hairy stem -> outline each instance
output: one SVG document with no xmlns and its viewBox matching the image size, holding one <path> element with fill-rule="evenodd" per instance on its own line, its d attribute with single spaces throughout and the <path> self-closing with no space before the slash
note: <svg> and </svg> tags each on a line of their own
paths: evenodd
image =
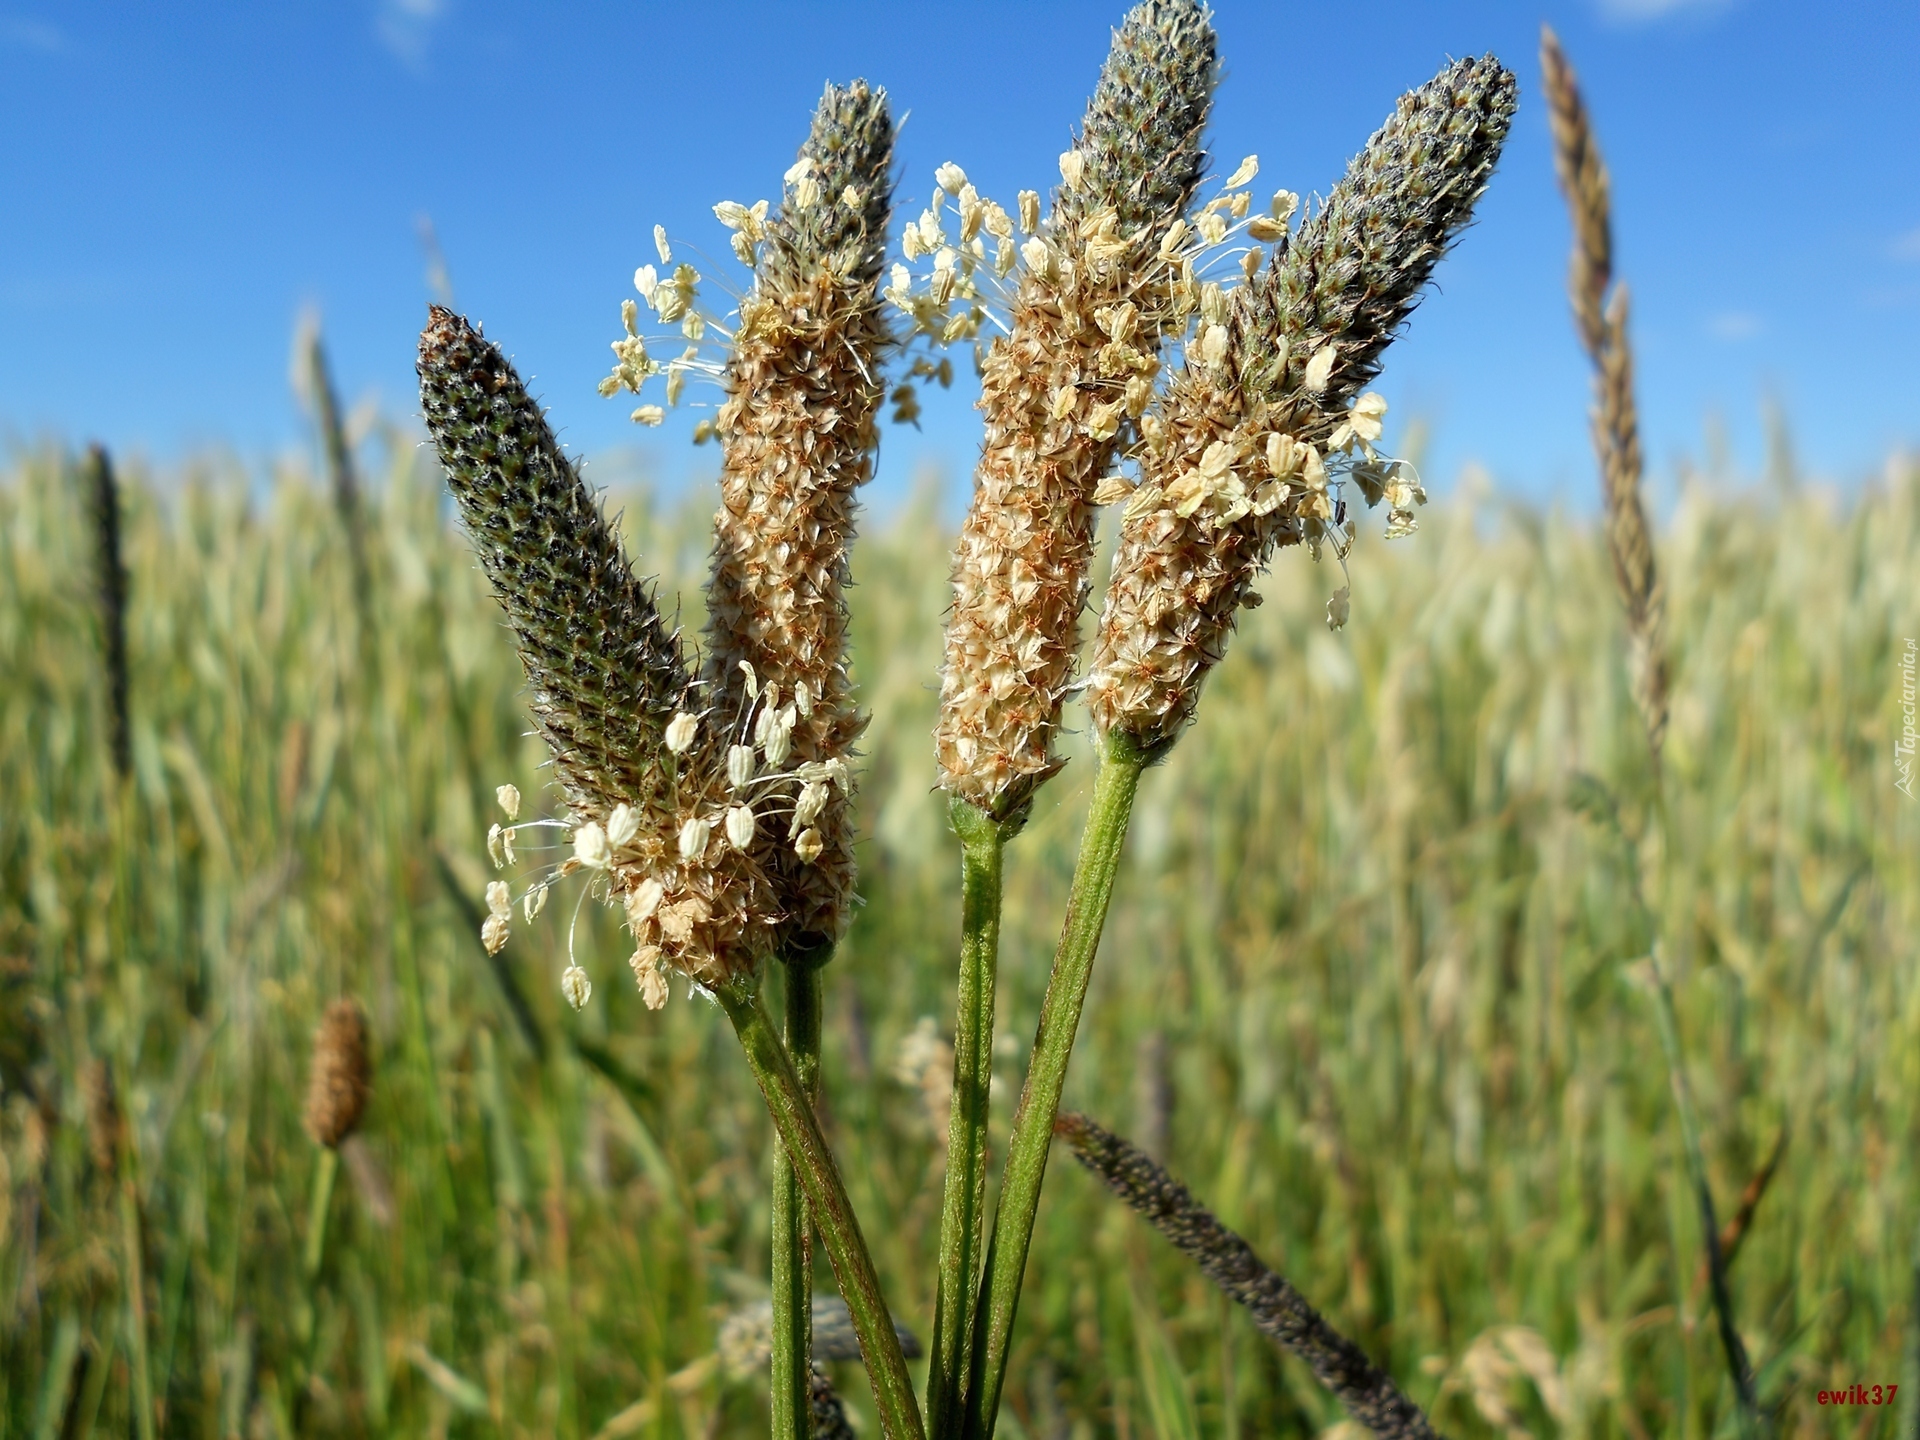
<svg viewBox="0 0 1920 1440">
<path fill-rule="evenodd" d="M 774 1156 L 771 1234 L 772 1262 L 772 1431 L 776 1439 L 808 1440 L 811 1433 L 811 1216 L 791 1159 L 783 1144 Z M 828 953 L 794 953 L 783 957 L 786 986 L 785 1030 L 787 1050 L 809 1104 L 818 1099 L 821 1028 L 821 964 Z"/>
<path fill-rule="evenodd" d="M 987 1440 L 993 1431 L 1009 1353 L 1009 1345 L 1051 1142 L 1071 1052 L 1113 886 L 1139 780 L 1149 755 L 1121 730 L 1103 736 L 1089 817 L 1082 838 L 1063 931 L 1053 962 L 1024 1087 L 1014 1121 L 977 1305 L 963 1434 L 969 1440 Z"/>
<path fill-rule="evenodd" d="M 870 1380 L 884 1436 L 889 1440 L 924 1440 L 924 1432 L 905 1362 L 858 1220 L 794 1065 L 767 1015 L 754 982 L 743 977 L 718 986 L 713 993 L 734 1026 L 781 1141 L 793 1164 L 847 1305 Z"/>
<path fill-rule="evenodd" d="M 960 1428 L 962 1387 L 970 1365 L 974 1292 L 983 1233 L 992 1049 L 1004 847 L 1018 823 L 998 821 L 966 800 L 955 798 L 950 803 L 951 820 L 962 841 L 962 943 L 957 995 L 947 1166 L 939 1242 L 934 1326 L 927 1387 L 927 1422 L 932 1440 L 945 1440 Z"/>
</svg>

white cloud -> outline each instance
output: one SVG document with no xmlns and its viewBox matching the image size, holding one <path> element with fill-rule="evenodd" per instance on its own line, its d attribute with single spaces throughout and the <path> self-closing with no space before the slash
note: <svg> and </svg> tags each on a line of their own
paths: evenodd
<svg viewBox="0 0 1920 1440">
<path fill-rule="evenodd" d="M 1889 253 L 1895 260 L 1912 261 L 1920 261 L 1920 227 L 1915 227 L 1893 240 L 1889 246 Z"/>
<path fill-rule="evenodd" d="M 62 52 L 67 48 L 66 36 L 51 24 L 24 17 L 0 17 L 0 44 L 50 54 Z"/>
<path fill-rule="evenodd" d="M 1684 14 L 1707 15 L 1730 8 L 1740 0 L 1598 0 L 1598 6 L 1604 17 L 1615 22 L 1632 23 L 1655 21 Z"/>
<path fill-rule="evenodd" d="M 1765 326 L 1760 316 L 1748 311 L 1733 310 L 1718 313 L 1709 318 L 1707 328 L 1715 338 L 1730 342 L 1738 342 L 1752 339 L 1761 333 Z"/>
<path fill-rule="evenodd" d="M 381 44 L 408 68 L 417 69 L 423 65 L 434 33 L 450 9 L 449 0 L 379 0 L 375 23 L 375 32 Z"/>
</svg>

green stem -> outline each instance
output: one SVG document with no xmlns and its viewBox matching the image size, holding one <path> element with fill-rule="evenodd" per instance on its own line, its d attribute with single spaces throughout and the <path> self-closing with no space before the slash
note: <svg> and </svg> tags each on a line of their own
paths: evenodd
<svg viewBox="0 0 1920 1440">
<path fill-rule="evenodd" d="M 1702 1240 L 1708 1264 L 1709 1290 L 1721 1343 L 1736 1392 L 1739 1433 L 1743 1440 L 1756 1440 L 1770 1429 L 1758 1401 L 1753 1369 L 1736 1326 L 1726 1264 L 1699 1129 L 1685 1070 L 1673 993 L 1659 959 L 1660 922 L 1672 909 L 1674 879 L 1671 829 L 1664 770 L 1650 732 L 1649 741 L 1653 772 L 1653 821 L 1660 839 L 1657 912 L 1642 897 L 1641 906 L 1654 937 L 1648 959 L 1656 1022 L 1669 1071 L 1690 1183 L 1702 1228 Z M 1639 857 L 1634 857 L 1636 881 Z"/>
<path fill-rule="evenodd" d="M 950 805 L 951 820 L 962 842 L 962 945 L 957 997 L 947 1166 L 939 1241 L 934 1324 L 927 1387 L 927 1423 L 932 1440 L 945 1440 L 960 1430 L 963 1381 L 969 1372 L 974 1293 L 983 1233 L 993 1029 L 1004 846 L 1018 822 L 999 822 L 967 801 L 956 799 Z"/>
<path fill-rule="evenodd" d="M 144 1270 L 138 1195 L 134 1179 L 129 1175 L 121 1179 L 119 1204 L 123 1234 L 125 1281 L 127 1292 L 127 1326 L 135 1424 L 138 1440 L 155 1440 L 155 1420 L 148 1350 L 147 1322 L 144 1289 Z M 130 1140 L 124 1149 L 131 1151 Z"/>
<path fill-rule="evenodd" d="M 735 1028 L 782 1143 L 791 1158 L 833 1267 L 859 1341 L 885 1440 L 924 1440 L 924 1431 L 899 1342 L 851 1202 L 793 1063 L 766 1013 L 753 980 L 740 979 L 715 987 L 714 994 Z"/>
<path fill-rule="evenodd" d="M 1103 737 L 1089 816 L 1083 833 L 1062 934 L 1054 958 L 1021 1100 L 1015 1116 L 978 1300 L 962 1435 L 970 1440 L 987 1440 L 993 1433 L 1009 1352 L 1009 1345 L 1053 1132 L 1072 1048 L 1113 886 L 1140 776 L 1149 757 L 1131 738 L 1116 731 Z"/>
<path fill-rule="evenodd" d="M 1757 1437 L 1767 1432 L 1757 1399 L 1752 1367 L 1735 1324 L 1724 1256 L 1719 1243 L 1719 1229 L 1696 1118 L 1685 1073 L 1672 993 L 1655 953 L 1648 958 L 1656 1022 L 1669 1071 L 1689 1175 L 1702 1227 L 1707 1259 L 1711 1299 L 1716 1313 L 1719 1334 L 1734 1383 L 1740 1412 L 1740 1432 L 1743 1437 Z"/>
<path fill-rule="evenodd" d="M 338 1167 L 338 1154 L 334 1148 L 323 1146 L 317 1159 L 310 1201 L 310 1209 L 303 1260 L 303 1276 L 310 1293 L 313 1288 L 322 1264 L 331 1196 Z"/>
<path fill-rule="evenodd" d="M 772 1433 L 776 1440 L 809 1440 L 811 1433 L 810 1359 L 811 1347 L 811 1219 L 798 1177 L 784 1145 L 775 1152 L 772 1201 Z M 821 1032 L 821 967 L 831 950 L 782 955 L 786 981 L 785 1044 L 809 1104 L 818 1099 Z"/>
<path fill-rule="evenodd" d="M 1909 1282 L 1908 1337 L 1900 1391 L 1909 1397 L 1902 1403 L 1896 1434 L 1900 1440 L 1920 1440 L 1920 1233 L 1916 1233 L 1913 1244 Z"/>
</svg>

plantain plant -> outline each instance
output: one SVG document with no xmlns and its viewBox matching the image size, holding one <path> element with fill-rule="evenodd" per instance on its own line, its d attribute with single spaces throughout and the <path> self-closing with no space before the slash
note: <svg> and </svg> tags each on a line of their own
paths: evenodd
<svg viewBox="0 0 1920 1440">
<path fill-rule="evenodd" d="M 678 634 L 504 354 L 473 325 L 435 305 L 418 350 L 424 414 L 474 546 L 515 634 L 563 811 L 527 820 L 511 785 L 489 843 L 497 866 L 513 865 L 531 827 L 560 829 L 565 857 L 521 885 L 491 885 L 482 937 L 493 952 L 571 876 L 626 913 L 639 992 L 659 1009 L 676 975 L 717 1001 L 735 1028 L 780 1140 L 773 1199 L 771 1356 L 775 1437 L 803 1437 L 839 1410 L 810 1359 L 810 1245 L 816 1235 L 831 1262 L 865 1361 L 883 1431 L 894 1440 L 986 1440 L 994 1431 L 1030 1242 L 1076 1031 L 1142 773 L 1177 743 L 1274 553 L 1298 545 L 1341 568 L 1327 623 L 1345 624 L 1357 499 L 1388 506 L 1388 537 L 1412 533 L 1424 494 L 1413 468 L 1379 450 L 1386 404 L 1365 387 L 1488 183 L 1516 106 L 1514 77 L 1491 58 L 1457 61 L 1405 97 L 1317 207 L 1282 189 L 1256 208 L 1250 155 L 1204 200 L 1204 134 L 1220 69 L 1210 14 L 1194 0 L 1145 0 L 1125 16 L 1049 200 L 1023 190 L 1011 210 L 980 194 L 957 164 L 940 166 L 931 205 L 894 235 L 894 123 L 885 91 L 859 81 L 826 89 L 778 201 L 714 207 L 751 279 L 726 314 L 702 304 L 702 277 L 657 226 L 601 393 L 665 391 L 632 418 L 657 425 L 693 381 L 717 384 L 723 398 L 695 436 L 720 442 L 722 479 L 701 645 Z M 951 380 L 951 349 L 970 346 L 981 377 L 984 442 L 956 554 L 934 757 L 961 852 L 962 913 L 948 1154 L 924 1408 L 818 1113 L 821 988 L 852 901 L 859 713 L 848 675 L 846 600 L 858 487 L 873 475 L 880 408 L 913 419 L 918 379 Z M 1082 692 L 1097 741 L 1093 798 L 989 1228 L 988 1102 L 1003 859 L 1052 774 L 1065 701 Z M 1080 616 L 1088 604 L 1100 512 L 1118 506 L 1113 570 L 1084 665 Z M 1357 1418 L 1425 1427 L 1386 1378 L 1367 1371 Z M 570 956 L 560 986 L 576 1008 L 589 1002 L 591 979 Z M 1323 1348 L 1365 1365 L 1314 1316 Z M 777 1025 L 766 981 L 778 972 L 786 999 Z"/>
</svg>

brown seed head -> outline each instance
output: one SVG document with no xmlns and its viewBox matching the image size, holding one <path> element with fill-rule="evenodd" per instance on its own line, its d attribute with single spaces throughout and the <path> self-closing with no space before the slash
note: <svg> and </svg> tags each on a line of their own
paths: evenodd
<svg viewBox="0 0 1920 1440">
<path fill-rule="evenodd" d="M 305 1129 L 317 1144 L 335 1150 L 359 1127 L 371 1094 L 372 1071 L 367 1020 L 357 1001 L 347 998 L 333 1002 L 325 1012 L 315 1035 L 304 1117 Z"/>
<path fill-rule="evenodd" d="M 1225 344 L 1215 355 L 1193 346 L 1158 412 L 1159 425 L 1141 453 L 1142 481 L 1127 506 L 1088 685 L 1089 705 L 1099 731 L 1123 730 L 1150 754 L 1171 745 L 1193 714 L 1204 679 L 1224 654 L 1238 608 L 1257 602 L 1251 584 L 1277 548 L 1306 541 L 1346 544 L 1327 485 L 1324 452 L 1361 386 L 1377 374 L 1382 353 L 1415 304 L 1434 266 L 1469 218 L 1502 147 L 1516 102 L 1513 75 L 1488 58 L 1459 62 L 1404 98 L 1315 216 L 1276 249 L 1271 266 L 1230 296 L 1222 326 Z M 1419 487 L 1392 470 L 1356 465 L 1352 471 L 1371 504 L 1388 498 L 1399 522 L 1409 521 Z"/>
<path fill-rule="evenodd" d="M 786 737 L 769 748 L 764 734 L 735 736 L 757 751 L 754 770 L 774 773 L 851 757 L 864 720 L 856 710 L 847 674 L 849 554 L 855 531 L 855 489 L 871 478 L 884 353 L 892 343 L 877 291 L 891 213 L 893 128 L 885 92 L 859 82 L 826 89 L 800 157 L 805 164 L 772 222 L 727 370 L 729 398 L 716 421 L 725 452 L 709 588 L 707 685 L 722 714 L 745 714 L 755 703 L 748 685 L 765 686 L 773 704 L 759 708 Z M 768 873 L 779 907 L 778 944 L 811 948 L 832 944 L 843 929 L 855 879 L 850 786 L 832 785 L 818 809 L 800 806 L 798 785 L 772 789 L 763 783 L 739 789 L 735 800 L 757 809 L 753 859 Z"/>
<path fill-rule="evenodd" d="M 1573 222 L 1574 242 L 1568 284 L 1582 341 L 1591 354 L 1601 348 L 1605 340 L 1604 300 L 1613 275 L 1609 175 L 1592 132 L 1591 122 L 1574 73 L 1553 30 L 1543 24 L 1541 46 L 1543 85 L 1549 108 L 1557 176 Z"/>
<path fill-rule="evenodd" d="M 1629 673 L 1635 700 L 1642 713 L 1656 766 L 1659 762 L 1668 720 L 1667 669 L 1663 638 L 1664 598 L 1641 494 L 1643 463 L 1635 400 L 1627 286 L 1614 284 L 1609 179 L 1574 72 L 1550 27 L 1542 27 L 1541 59 L 1554 139 L 1557 174 L 1572 217 L 1574 242 L 1567 284 L 1580 338 L 1595 368 L 1595 401 L 1590 428 L 1602 478 L 1608 544 L 1629 633 Z"/>
<path fill-rule="evenodd" d="M 1094 488 L 1110 468 L 1158 367 L 1162 337 L 1185 314 L 1175 306 L 1178 269 L 1156 253 L 1162 237 L 1189 206 L 1207 157 L 1199 146 L 1217 77 L 1215 37 L 1204 7 L 1187 0 L 1149 0 L 1133 9 L 1116 35 L 1073 153 L 1076 179 L 1058 189 L 1044 238 L 1048 263 L 1023 269 L 1008 333 L 986 353 L 981 404 L 987 430 L 971 505 L 956 549 L 936 749 L 945 789 L 998 819 L 1012 816 L 1061 764 L 1052 751 L 1062 700 L 1071 679 L 1094 542 Z"/>
</svg>

